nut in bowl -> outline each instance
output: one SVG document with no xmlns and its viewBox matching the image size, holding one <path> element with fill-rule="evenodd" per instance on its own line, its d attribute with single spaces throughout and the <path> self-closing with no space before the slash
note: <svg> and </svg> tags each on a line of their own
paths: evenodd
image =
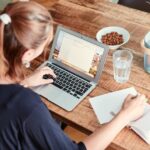
<svg viewBox="0 0 150 150">
<path fill-rule="evenodd" d="M 107 27 L 103 28 L 97 32 L 96 37 L 97 40 L 102 43 L 110 47 L 108 48 L 114 50 L 119 48 L 119 47 L 123 45 L 129 41 L 130 36 L 129 32 L 125 29 L 121 27 L 113 26 L 109 27 Z"/>
</svg>

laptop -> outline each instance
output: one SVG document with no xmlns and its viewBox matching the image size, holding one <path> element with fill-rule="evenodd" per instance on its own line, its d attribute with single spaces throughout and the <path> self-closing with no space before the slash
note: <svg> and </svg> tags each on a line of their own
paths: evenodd
<svg viewBox="0 0 150 150">
<path fill-rule="evenodd" d="M 50 101 L 64 109 L 68 111 L 72 111 L 91 91 L 95 88 L 99 81 L 102 71 L 104 67 L 105 60 L 108 52 L 108 47 L 102 44 L 91 38 L 85 36 L 81 34 L 65 28 L 61 26 L 58 26 L 54 39 L 51 50 L 50 54 L 49 59 L 39 67 L 47 66 L 54 70 L 57 77 L 55 81 L 51 84 L 46 85 L 33 88 L 34 91 L 40 95 L 46 98 Z"/>
</svg>

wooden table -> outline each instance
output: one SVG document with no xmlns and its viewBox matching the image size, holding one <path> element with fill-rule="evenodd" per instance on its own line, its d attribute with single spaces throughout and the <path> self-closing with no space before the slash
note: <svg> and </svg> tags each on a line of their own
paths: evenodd
<svg viewBox="0 0 150 150">
<path fill-rule="evenodd" d="M 85 133 L 88 134 L 92 133 L 96 128 L 100 127 L 92 108 L 89 102 L 89 98 L 95 96 L 133 86 L 140 92 L 146 95 L 150 100 L 150 74 L 145 73 L 143 67 L 143 53 L 141 48 L 140 43 L 144 36 L 150 29 L 150 14 L 129 8 L 107 2 L 107 0 L 51 0 L 35 0 L 45 6 L 46 6 L 51 13 L 53 17 L 56 24 L 61 24 L 67 26 L 67 27 L 93 38 L 95 38 L 96 32 L 103 27 L 115 25 L 120 26 L 126 28 L 130 32 L 131 36 L 130 41 L 123 47 L 130 49 L 133 53 L 134 57 L 130 79 L 127 83 L 123 84 L 119 84 L 115 82 L 113 78 L 112 57 L 112 51 L 110 51 L 106 62 L 105 67 L 98 85 L 95 90 L 88 95 L 72 112 L 67 112 L 55 105 L 48 101 L 44 99 L 43 100 L 46 104 L 50 110 L 55 116 L 69 125 L 72 126 Z M 128 149 L 129 150 L 150 150 L 150 146 L 148 145 L 132 131 L 130 129 L 124 128 L 114 140 L 110 146 L 118 150 Z M 37 66 L 42 62 L 40 58 L 33 63 L 33 69 Z"/>
</svg>

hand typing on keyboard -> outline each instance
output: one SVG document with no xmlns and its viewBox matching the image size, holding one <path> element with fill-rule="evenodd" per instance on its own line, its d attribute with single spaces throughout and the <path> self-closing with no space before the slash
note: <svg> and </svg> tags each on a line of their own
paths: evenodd
<svg viewBox="0 0 150 150">
<path fill-rule="evenodd" d="M 56 77 L 56 76 L 53 70 L 50 68 L 46 66 L 47 67 L 40 68 L 36 70 L 35 71 L 32 75 L 28 76 L 25 80 L 23 80 L 20 84 L 26 87 L 30 87 L 39 86 L 41 85 L 53 83 L 53 82 Z"/>
<path fill-rule="evenodd" d="M 55 78 L 50 74 L 45 74 L 44 76 L 43 74 L 43 79 L 50 79 L 55 80 Z"/>
</svg>

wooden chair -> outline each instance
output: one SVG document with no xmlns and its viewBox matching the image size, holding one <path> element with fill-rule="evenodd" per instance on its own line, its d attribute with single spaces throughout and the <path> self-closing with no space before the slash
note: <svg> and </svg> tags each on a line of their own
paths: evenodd
<svg viewBox="0 0 150 150">
<path fill-rule="evenodd" d="M 119 2 L 119 4 L 127 6 L 133 8 L 148 12 L 150 12 L 150 0 L 119 0 L 118 4 Z"/>
</svg>

